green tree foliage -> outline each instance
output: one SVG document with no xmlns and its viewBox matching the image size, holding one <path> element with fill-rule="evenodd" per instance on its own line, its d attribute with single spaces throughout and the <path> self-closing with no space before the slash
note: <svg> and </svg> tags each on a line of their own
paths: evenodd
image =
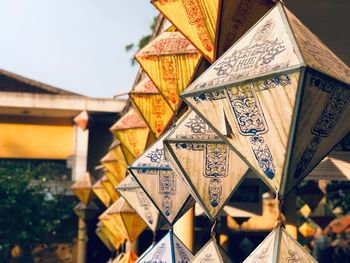
<svg viewBox="0 0 350 263">
<path fill-rule="evenodd" d="M 63 231 L 68 234 L 63 228 L 64 222 L 71 218 L 73 214 L 72 210 L 73 206 L 72 202 L 68 203 L 64 202 L 62 193 L 53 192 L 47 185 L 47 181 L 59 175 L 61 169 L 51 163 L 34 164 L 30 162 L 4 161 L 0 161 L 0 168 L 0 258 L 0 262 L 6 262 L 10 255 L 10 251 L 15 245 L 19 245 L 22 251 L 22 262 L 32 262 L 31 252 L 34 247 L 40 244 L 51 244 L 59 232 Z"/>
</svg>

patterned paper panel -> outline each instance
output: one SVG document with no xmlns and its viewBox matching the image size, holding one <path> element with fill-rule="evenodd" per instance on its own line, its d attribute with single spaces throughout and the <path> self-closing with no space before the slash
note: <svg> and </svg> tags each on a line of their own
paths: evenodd
<svg viewBox="0 0 350 263">
<path fill-rule="evenodd" d="M 296 41 L 298 44 L 302 56 L 308 66 L 345 83 L 350 84 L 350 70 L 348 66 L 340 59 L 314 34 L 304 25 L 285 7 L 285 11 Z"/>
<path fill-rule="evenodd" d="M 112 247 L 112 250 L 118 250 L 120 247 L 122 243 L 121 242 L 116 235 L 112 232 L 106 227 L 102 224 L 96 229 L 101 230 L 102 233 L 99 235 L 102 236 L 102 235 L 109 241 L 105 243 L 106 244 L 108 248 L 108 244 L 107 243 L 109 242 Z M 102 238 L 103 241 L 103 236 Z"/>
<path fill-rule="evenodd" d="M 156 232 L 160 226 L 161 221 L 161 215 L 158 209 L 154 205 L 142 188 L 140 186 L 132 175 L 128 175 L 117 187 L 116 189 L 120 194 L 130 205 L 138 214 L 144 221 L 153 232 Z"/>
<path fill-rule="evenodd" d="M 255 172 L 260 175 L 265 182 L 274 190 L 280 191 L 281 178 L 286 159 L 287 144 L 290 132 L 298 86 L 300 73 L 295 71 L 294 73 L 271 76 L 267 79 L 234 86 L 230 86 L 224 89 L 207 93 L 187 99 L 202 118 L 207 122 L 222 136 L 225 141 L 229 143 L 242 159 L 246 161 Z"/>
<path fill-rule="evenodd" d="M 173 156 L 176 163 L 182 169 L 184 177 L 194 191 L 196 198 L 204 209 L 210 219 L 214 220 L 239 184 L 248 170 L 248 166 L 228 147 L 198 115 L 190 111 L 179 122 L 166 139 L 166 144 L 170 146 L 170 152 Z"/>
<path fill-rule="evenodd" d="M 136 157 L 142 153 L 146 146 L 149 134 L 149 129 L 147 125 L 140 115 L 133 109 L 131 108 L 128 112 L 115 123 L 110 129 L 110 130 L 117 138 L 126 149 L 135 157 Z"/>
<path fill-rule="evenodd" d="M 136 261 L 142 263 L 155 262 L 178 263 L 185 262 L 189 262 L 192 260 L 193 256 L 186 246 L 174 235 L 172 231 L 169 231 L 157 244 L 153 246 Z"/>
<path fill-rule="evenodd" d="M 119 229 L 126 239 L 127 238 L 130 242 L 135 241 L 140 234 L 145 230 L 146 226 L 145 222 L 141 218 L 131 206 L 127 203 L 123 197 L 120 197 L 111 207 L 107 213 L 118 225 Z"/>
<path fill-rule="evenodd" d="M 297 262 L 312 263 L 317 262 L 309 253 L 304 250 L 298 242 L 291 237 L 283 227 L 279 227 L 274 230 L 268 236 L 248 257 L 243 263 L 254 263 L 258 262 L 275 263 L 284 263 Z"/>
<path fill-rule="evenodd" d="M 228 263 L 232 262 L 228 257 L 224 251 L 220 246 L 215 239 L 211 239 L 195 256 L 191 262 L 192 263 L 205 263 L 209 262 L 222 263 Z"/>
<path fill-rule="evenodd" d="M 156 138 L 158 138 L 173 117 L 173 112 L 171 108 L 150 79 L 147 77 L 141 81 L 129 95 L 135 106 L 138 110 L 147 123 Z"/>
<path fill-rule="evenodd" d="M 292 153 L 291 165 L 289 171 L 290 176 L 287 185 L 287 191 L 301 180 L 319 163 L 323 160 L 323 159 L 339 141 L 349 133 L 350 129 L 350 123 L 349 119 L 350 113 L 350 89 L 347 85 L 336 82 L 330 78 L 310 70 L 306 74 L 303 91 L 303 95 L 301 99 L 300 115 L 298 122 L 298 128 L 296 132 L 296 139 Z"/>
<path fill-rule="evenodd" d="M 272 10 L 239 40 L 205 72 L 189 86 L 183 94 L 185 97 L 191 92 L 201 90 L 215 86 L 222 86 L 245 79 L 249 79 L 257 76 L 299 66 L 303 63 L 299 53 L 295 53 L 299 50 L 293 46 L 293 40 L 288 29 L 286 29 L 284 11 L 280 5 L 276 5 Z"/>
<path fill-rule="evenodd" d="M 282 233 L 279 248 L 279 256 L 277 262 L 286 263 L 292 262 L 296 262 L 313 263 L 317 262 L 297 241 L 292 238 L 284 228 L 282 228 Z"/>
<path fill-rule="evenodd" d="M 269 0 L 222 0 L 220 11 L 219 32 L 218 34 L 219 38 L 217 41 L 218 42 L 216 50 L 217 58 L 219 57 L 226 51 L 264 15 L 273 5 L 275 1 Z"/>
<path fill-rule="evenodd" d="M 136 59 L 150 78 L 158 88 L 163 95 L 173 111 L 176 111 L 180 103 L 180 94 L 188 85 L 194 74 L 201 57 L 195 48 L 191 43 L 178 32 L 164 32 L 156 38 L 134 56 Z"/>
<path fill-rule="evenodd" d="M 118 203 L 116 202 L 114 202 L 111 206 L 104 211 L 99 217 L 99 219 L 103 224 L 106 227 L 117 237 L 121 244 L 122 243 L 124 242 L 126 237 L 125 236 L 121 227 L 121 224 L 119 220 L 118 222 L 118 218 L 111 217 L 109 214 L 117 205 L 118 207 Z"/>
<path fill-rule="evenodd" d="M 219 0 L 213 0 L 209 1 L 203 0 L 152 0 L 152 4 L 156 6 L 159 11 L 177 27 L 201 52 L 209 60 L 213 62 L 215 59 L 215 34 L 216 34 L 219 10 Z"/>
<path fill-rule="evenodd" d="M 119 145 L 109 150 L 108 155 L 107 153 L 106 163 L 111 163 L 111 164 L 108 168 L 106 164 L 105 167 L 114 175 L 115 179 L 114 181 L 115 181 L 119 182 L 125 178 L 126 173 L 128 164 L 123 152 L 122 146 L 120 143 Z M 103 165 L 104 163 L 104 157 L 101 161 Z"/>
<path fill-rule="evenodd" d="M 182 209 L 186 201 L 190 198 L 190 194 L 180 177 L 175 174 L 164 157 L 164 150 L 163 141 L 168 132 L 162 136 L 137 159 L 131 164 L 129 169 L 157 207 L 163 214 L 170 224 L 174 223 L 181 215 L 179 212 L 183 213 Z"/>
</svg>

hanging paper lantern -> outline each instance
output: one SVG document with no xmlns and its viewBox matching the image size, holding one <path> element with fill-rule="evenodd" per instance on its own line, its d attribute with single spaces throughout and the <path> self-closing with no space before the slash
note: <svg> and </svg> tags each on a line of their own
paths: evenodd
<svg viewBox="0 0 350 263">
<path fill-rule="evenodd" d="M 94 218 L 98 213 L 100 209 L 97 206 L 94 202 L 91 202 L 87 205 L 80 203 L 73 208 L 75 209 L 73 209 L 77 216 L 84 221 L 87 221 Z"/>
<path fill-rule="evenodd" d="M 299 213 L 305 218 L 308 218 L 312 211 L 309 206 L 310 205 L 305 204 L 302 208 L 299 209 Z"/>
<path fill-rule="evenodd" d="M 126 174 L 127 168 L 127 164 L 121 145 L 119 141 L 115 141 L 115 142 L 112 149 L 110 148 L 109 152 L 101 159 L 101 162 L 104 167 L 106 171 L 106 175 L 113 185 L 116 186 L 120 181 L 124 179 Z"/>
<path fill-rule="evenodd" d="M 171 120 L 174 114 L 171 108 L 161 94 L 152 81 L 147 77 L 146 77 L 137 84 L 134 89 L 130 92 L 129 96 L 135 107 L 139 111 L 143 118 L 147 123 L 155 138 L 158 138 L 167 126 Z"/>
<path fill-rule="evenodd" d="M 111 202 L 111 198 L 104 186 L 101 183 L 101 179 L 100 179 L 93 185 L 92 189 L 94 193 L 98 198 L 105 206 L 105 207 L 109 207 L 109 206 Z"/>
<path fill-rule="evenodd" d="M 110 251 L 114 251 L 119 249 L 123 242 L 117 235 L 108 228 L 105 226 L 103 222 L 98 222 L 96 231 L 95 232 L 96 234 L 106 246 Z"/>
<path fill-rule="evenodd" d="M 117 192 L 115 190 L 113 185 L 106 176 L 103 176 L 100 180 L 101 183 L 112 200 L 114 202 L 118 200 L 119 196 Z"/>
<path fill-rule="evenodd" d="M 135 55 L 135 59 L 139 62 L 141 66 L 162 94 L 174 112 L 176 111 L 180 104 L 180 93 L 187 87 L 191 80 L 199 63 L 201 56 L 193 45 L 184 37 L 178 32 L 163 32 L 142 49 Z"/>
<path fill-rule="evenodd" d="M 203 118 L 272 189 L 284 195 L 307 175 L 350 130 L 350 123 L 347 119 L 350 113 L 350 91 L 349 87 L 350 79 L 349 68 L 339 59 L 285 7 L 281 3 L 277 3 L 274 8 L 238 41 L 200 77 L 194 81 L 182 95 L 186 103 Z"/>
<path fill-rule="evenodd" d="M 243 263 L 254 263 L 258 262 L 271 263 L 285 263 L 296 262 L 313 263 L 317 262 L 297 241 L 293 239 L 283 227 L 278 227 L 272 231 L 252 253 L 247 257 Z"/>
<path fill-rule="evenodd" d="M 133 251 L 129 251 L 117 262 L 120 263 L 133 263 L 137 261 L 138 257 Z"/>
<path fill-rule="evenodd" d="M 84 205 L 88 205 L 88 204 L 91 200 L 93 196 L 92 186 L 94 181 L 89 172 L 87 172 L 77 180 L 71 187 L 71 189 L 78 198 Z"/>
<path fill-rule="evenodd" d="M 87 130 L 90 125 L 91 127 L 91 121 L 89 115 L 87 111 L 82 111 L 81 113 L 76 116 L 73 120 L 76 125 L 80 127 L 83 131 Z"/>
<path fill-rule="evenodd" d="M 145 222 L 142 219 L 135 211 L 125 200 L 123 197 L 120 197 L 111 208 L 107 213 L 118 225 L 119 229 L 125 238 L 131 242 L 135 241 L 140 234 L 145 230 L 146 226 Z"/>
<path fill-rule="evenodd" d="M 169 133 L 169 131 L 162 136 L 128 167 L 129 169 L 140 185 L 149 196 L 156 206 L 162 213 L 167 220 L 171 225 L 187 211 L 194 203 L 194 201 L 180 176 L 173 171 L 164 157 L 164 151 L 163 140 Z"/>
<path fill-rule="evenodd" d="M 191 261 L 191 263 L 202 263 L 207 262 L 224 263 L 228 263 L 232 262 L 227 255 L 224 250 L 217 242 L 215 238 L 212 238 L 194 257 Z"/>
<path fill-rule="evenodd" d="M 134 158 L 140 155 L 144 150 L 146 148 L 150 133 L 147 125 L 139 114 L 135 110 L 131 108 L 128 112 L 115 123 L 110 129 L 110 130 L 118 139 L 121 143 L 126 149 Z"/>
<path fill-rule="evenodd" d="M 152 4 L 180 31 L 194 44 L 209 61 L 213 62 L 249 29 L 271 8 L 274 2 L 269 0 L 213 0 L 209 1 L 203 0 L 151 0 Z"/>
<path fill-rule="evenodd" d="M 143 220 L 154 233 L 165 223 L 165 220 L 158 210 L 154 205 L 147 195 L 137 182 L 133 176 L 130 174 L 115 188 L 119 193 L 130 205 Z"/>
<path fill-rule="evenodd" d="M 180 262 L 191 262 L 193 256 L 189 250 L 179 239 L 172 231 L 169 231 L 157 244 L 153 245 L 142 255 L 139 258 L 136 262 L 140 263 L 155 262 L 177 263 Z"/>
<path fill-rule="evenodd" d="M 119 253 L 117 257 L 111 262 L 113 263 L 119 263 L 120 261 L 124 256 L 125 255 L 124 252 L 120 252 L 122 253 Z"/>
<path fill-rule="evenodd" d="M 203 208 L 208 217 L 212 220 L 214 220 L 240 183 L 248 170 L 248 166 L 242 161 L 196 113 L 189 111 L 180 119 L 164 141 L 165 147 L 171 156 L 166 155 L 173 167 L 179 167 L 175 170 L 181 170 L 185 180 L 193 191 L 192 195 Z"/>
<path fill-rule="evenodd" d="M 119 221 L 118 218 L 113 217 L 108 214 L 112 211 L 113 211 L 118 204 L 119 203 L 115 202 L 99 216 L 99 219 L 108 230 L 113 233 L 113 235 L 117 237 L 118 240 L 120 244 L 124 243 L 124 242 L 126 238 L 124 235 L 124 233 Z"/>
</svg>

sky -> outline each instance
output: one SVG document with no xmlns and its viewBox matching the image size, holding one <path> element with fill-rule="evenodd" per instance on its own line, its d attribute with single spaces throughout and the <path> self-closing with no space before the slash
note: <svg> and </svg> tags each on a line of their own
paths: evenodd
<svg viewBox="0 0 350 263">
<path fill-rule="evenodd" d="M 141 37 L 150 33 L 150 26 L 157 13 L 156 9 L 151 5 L 149 0 L 11 0 L 0 0 L 0 68 L 39 81 L 64 89 L 88 96 L 107 98 L 119 93 L 128 92 L 131 88 L 138 69 L 138 65 L 132 67 L 130 61 L 132 54 L 125 51 L 125 45 L 132 43 L 137 43 Z"/>
</svg>

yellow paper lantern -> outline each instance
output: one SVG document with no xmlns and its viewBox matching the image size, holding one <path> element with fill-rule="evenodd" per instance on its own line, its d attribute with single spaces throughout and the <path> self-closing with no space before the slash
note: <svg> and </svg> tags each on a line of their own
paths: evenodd
<svg viewBox="0 0 350 263">
<path fill-rule="evenodd" d="M 77 180 L 71 187 L 71 189 L 82 203 L 86 205 L 90 202 L 93 196 L 92 186 L 94 181 L 94 180 L 90 174 L 90 173 L 87 172 Z"/>
<path fill-rule="evenodd" d="M 103 186 L 100 179 L 93 185 L 92 189 L 95 194 L 102 203 L 107 207 L 110 205 L 112 199 L 111 198 L 107 191 Z"/>
</svg>

